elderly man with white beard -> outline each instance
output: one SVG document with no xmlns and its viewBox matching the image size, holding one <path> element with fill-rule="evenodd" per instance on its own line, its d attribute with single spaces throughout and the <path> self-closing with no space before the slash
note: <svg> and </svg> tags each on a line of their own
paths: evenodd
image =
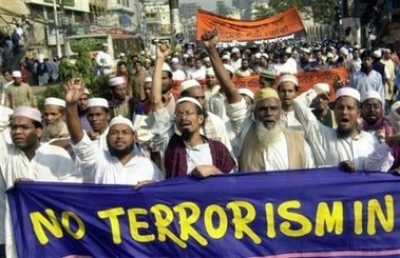
<svg viewBox="0 0 400 258">
<path fill-rule="evenodd" d="M 243 172 L 254 171 L 274 171 L 281 170 L 310 168 L 314 167 L 314 159 L 310 148 L 305 141 L 302 133 L 285 128 L 280 118 L 281 112 L 281 103 L 277 92 L 271 88 L 265 88 L 258 92 L 254 98 L 255 105 L 254 110 L 254 119 L 252 119 L 251 114 L 246 107 L 246 101 L 239 93 L 238 89 L 231 80 L 225 69 L 217 51 L 218 37 L 215 32 L 206 32 L 202 38 L 203 42 L 211 60 L 216 75 L 226 95 L 228 103 L 227 110 L 227 114 L 231 121 L 234 131 L 237 133 L 241 148 L 239 158 L 239 171 Z"/>
<path fill-rule="evenodd" d="M 45 99 L 44 104 L 43 120 L 44 122 L 43 132 L 41 140 L 43 142 L 47 142 L 51 141 L 55 139 L 65 138 L 69 137 L 68 129 L 66 124 L 64 120 L 65 116 L 65 110 L 66 104 L 64 100 L 58 98 L 50 97 Z"/>
</svg>

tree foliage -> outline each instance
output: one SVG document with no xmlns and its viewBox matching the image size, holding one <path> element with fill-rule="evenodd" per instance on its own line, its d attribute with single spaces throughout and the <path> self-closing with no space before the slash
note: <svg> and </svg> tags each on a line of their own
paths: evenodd
<svg viewBox="0 0 400 258">
<path fill-rule="evenodd" d="M 334 19 L 335 13 L 336 0 L 270 0 L 267 8 L 263 5 L 255 5 L 256 12 L 255 14 L 256 18 L 266 18 L 287 10 L 292 7 L 296 7 L 299 11 L 305 15 L 305 18 L 313 17 L 314 21 L 324 23 L 332 23 Z"/>
</svg>

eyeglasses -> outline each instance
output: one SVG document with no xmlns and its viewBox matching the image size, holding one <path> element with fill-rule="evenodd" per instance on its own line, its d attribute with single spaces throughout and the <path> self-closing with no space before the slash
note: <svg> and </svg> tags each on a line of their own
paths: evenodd
<svg viewBox="0 0 400 258">
<path fill-rule="evenodd" d="M 198 113 L 194 112 L 182 112 L 180 113 L 174 114 L 174 119 L 182 119 L 186 117 L 190 117 Z"/>
</svg>

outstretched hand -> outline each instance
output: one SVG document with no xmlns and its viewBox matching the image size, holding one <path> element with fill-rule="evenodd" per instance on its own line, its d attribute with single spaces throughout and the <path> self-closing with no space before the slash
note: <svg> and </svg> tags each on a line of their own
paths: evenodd
<svg viewBox="0 0 400 258">
<path fill-rule="evenodd" d="M 67 103 L 77 103 L 83 92 L 84 88 L 84 84 L 81 78 L 74 78 L 67 82 L 67 83 L 65 86 L 66 96 L 65 94 L 65 99 Z"/>
<path fill-rule="evenodd" d="M 211 47 L 215 47 L 219 42 L 218 32 L 214 30 L 215 31 L 205 31 L 201 37 L 202 40 L 205 47 L 207 48 Z"/>
<path fill-rule="evenodd" d="M 166 59 L 171 53 L 171 47 L 170 43 L 158 43 L 156 46 L 156 57 L 162 58 Z"/>
</svg>

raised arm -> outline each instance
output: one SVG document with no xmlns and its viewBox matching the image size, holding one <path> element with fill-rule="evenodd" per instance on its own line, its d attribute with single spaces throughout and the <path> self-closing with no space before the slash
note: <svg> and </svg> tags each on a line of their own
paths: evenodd
<svg viewBox="0 0 400 258">
<path fill-rule="evenodd" d="M 165 107 L 164 106 L 162 100 L 162 71 L 165 60 L 170 54 L 171 50 L 170 44 L 168 43 L 159 43 L 156 47 L 156 57 L 154 70 L 153 77 L 153 83 L 151 92 L 152 94 L 152 107 L 153 111 L 156 111 L 161 109 Z"/>
<path fill-rule="evenodd" d="M 216 46 L 219 41 L 218 35 L 216 31 L 206 31 L 202 36 L 202 40 L 206 50 L 210 56 L 210 60 L 217 78 L 226 95 L 229 104 L 240 102 L 242 99 L 235 84 L 231 80 L 231 79 L 226 70 L 217 50 Z"/>
<path fill-rule="evenodd" d="M 79 143 L 83 139 L 84 135 L 83 130 L 78 113 L 77 103 L 81 95 L 82 95 L 84 86 L 82 80 L 78 79 L 72 79 L 67 83 L 66 87 L 66 94 L 65 98 L 66 102 L 66 121 L 70 136 L 71 140 L 73 144 Z"/>
</svg>

